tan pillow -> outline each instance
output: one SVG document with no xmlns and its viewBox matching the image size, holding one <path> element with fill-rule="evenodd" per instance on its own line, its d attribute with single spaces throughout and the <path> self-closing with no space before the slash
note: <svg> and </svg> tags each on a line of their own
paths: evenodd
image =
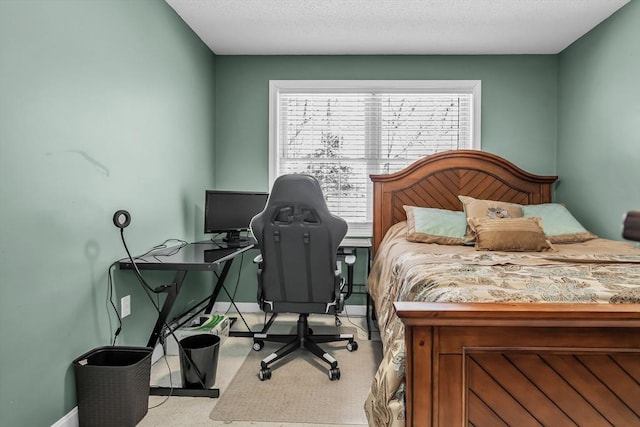
<svg viewBox="0 0 640 427">
<path fill-rule="evenodd" d="M 476 199 L 468 196 L 459 195 L 458 198 L 462 202 L 467 221 L 472 218 L 498 219 L 513 218 L 519 218 L 523 216 L 522 206 L 512 203 L 489 200 Z M 475 240 L 475 234 L 470 226 L 468 227 L 465 236 L 465 243 L 472 244 Z"/>
<path fill-rule="evenodd" d="M 471 228 L 475 231 L 476 237 L 476 249 L 483 250 L 506 251 L 549 251 L 554 249 L 546 238 L 543 229 L 541 219 L 537 217 L 492 219 L 482 218 L 470 218 L 468 222 Z"/>
</svg>

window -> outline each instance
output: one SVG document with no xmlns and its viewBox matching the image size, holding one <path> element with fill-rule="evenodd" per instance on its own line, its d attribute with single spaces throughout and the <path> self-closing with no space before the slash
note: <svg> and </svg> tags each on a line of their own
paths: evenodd
<svg viewBox="0 0 640 427">
<path fill-rule="evenodd" d="M 285 81 L 270 81 L 270 185 L 278 175 L 290 173 L 303 173 L 315 176 L 321 184 L 329 209 L 349 222 L 349 235 L 371 235 L 372 207 L 372 186 L 368 175 L 396 172 L 423 156 L 451 149 L 480 149 L 480 81 L 315 81 L 289 80 Z"/>
</svg>

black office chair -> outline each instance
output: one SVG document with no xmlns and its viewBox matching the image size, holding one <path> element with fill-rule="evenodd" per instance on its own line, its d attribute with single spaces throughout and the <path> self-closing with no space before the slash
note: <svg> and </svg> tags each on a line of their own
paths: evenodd
<svg viewBox="0 0 640 427">
<path fill-rule="evenodd" d="M 271 365 L 297 349 L 306 349 L 330 365 L 328 373 L 330 380 L 337 380 L 341 377 L 337 361 L 317 344 L 344 340 L 348 351 L 357 351 L 357 343 L 351 334 L 314 335 L 308 324 L 308 315 L 312 313 L 335 315 L 343 310 L 345 297 L 351 294 L 352 283 L 345 284 L 336 266 L 338 248 L 347 231 L 346 221 L 329 213 L 319 182 L 311 176 L 296 174 L 282 175 L 276 179 L 264 210 L 251 220 L 251 229 L 260 250 L 258 260 L 258 302 L 264 313 L 299 313 L 296 335 L 254 334 L 253 350 L 259 351 L 266 341 L 285 342 L 284 346 L 262 360 L 259 375 L 260 381 L 271 378 Z"/>
</svg>

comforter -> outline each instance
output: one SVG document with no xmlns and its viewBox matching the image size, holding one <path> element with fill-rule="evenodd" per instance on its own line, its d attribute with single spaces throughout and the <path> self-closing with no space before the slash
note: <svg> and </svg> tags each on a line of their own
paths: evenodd
<svg viewBox="0 0 640 427">
<path fill-rule="evenodd" d="M 402 222 L 391 227 L 377 251 L 368 281 L 368 291 L 374 301 L 383 348 L 383 360 L 374 378 L 370 392 L 364 406 L 370 426 L 404 426 L 404 332 L 402 323 L 395 314 L 393 307 L 394 301 L 457 302 L 509 302 L 594 303 L 610 304 L 623 303 L 640 303 L 640 249 L 628 243 L 603 239 L 596 239 L 581 243 L 555 245 L 555 252 L 506 252 L 478 251 L 468 246 L 452 246 L 409 242 L 405 239 L 406 223 Z"/>
</svg>

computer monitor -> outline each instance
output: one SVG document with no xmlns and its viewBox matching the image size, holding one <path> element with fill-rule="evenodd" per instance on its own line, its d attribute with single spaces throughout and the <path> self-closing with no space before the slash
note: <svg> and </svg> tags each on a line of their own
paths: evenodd
<svg viewBox="0 0 640 427">
<path fill-rule="evenodd" d="M 248 230 L 251 219 L 263 210 L 268 198 L 268 193 L 260 192 L 207 190 L 205 194 L 205 204 L 204 233 L 209 234 L 226 234 L 222 239 L 211 238 L 221 246 L 232 247 L 240 247 L 249 244 L 249 238 L 240 234 Z"/>
</svg>

